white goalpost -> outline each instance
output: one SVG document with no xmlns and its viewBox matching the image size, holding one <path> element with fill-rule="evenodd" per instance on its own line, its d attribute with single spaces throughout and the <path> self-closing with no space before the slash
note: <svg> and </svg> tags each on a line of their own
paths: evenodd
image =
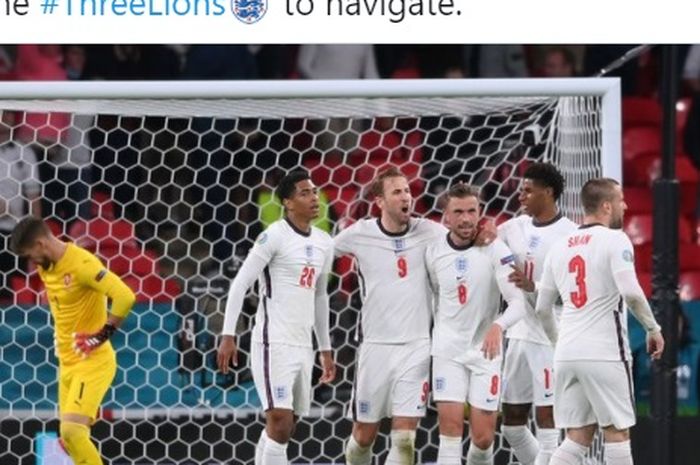
<svg viewBox="0 0 700 465">
<path fill-rule="evenodd" d="M 250 293 L 239 326 L 240 364 L 231 376 L 215 372 L 215 343 L 221 328 L 227 287 L 257 234 L 281 213 L 271 191 L 281 175 L 294 168 L 306 168 L 321 191 L 325 212 L 316 225 L 331 232 L 373 212 L 366 188 L 376 172 L 389 165 L 397 166 L 409 178 L 417 215 L 438 218 L 437 198 L 450 183 L 460 179 L 482 187 L 485 214 L 499 221 L 518 214 L 517 192 L 523 171 L 534 161 L 551 161 L 563 172 L 567 185 L 559 207 L 577 222 L 583 217 L 577 194 L 587 179 L 600 175 L 622 180 L 620 80 L 607 78 L 577 79 L 398 80 L 357 81 L 23 82 L 0 83 L 0 106 L 7 143 L 28 147 L 34 155 L 32 178 L 41 188 L 42 213 L 57 234 L 92 250 L 138 293 L 138 306 L 114 339 L 120 369 L 92 434 L 102 454 L 112 465 L 252 463 L 255 443 L 263 423 L 247 363 L 256 296 Z M 0 463 L 26 465 L 40 455 L 46 464 L 62 464 L 53 446 L 57 429 L 57 385 L 50 316 L 35 271 L 18 265 L 2 274 L 8 295 L 0 305 Z M 356 344 L 353 336 L 361 306 L 349 263 L 338 259 L 330 282 L 332 339 L 339 367 L 338 380 L 330 387 L 314 386 L 311 416 L 301 419 L 289 451 L 292 463 L 343 463 L 342 448 L 351 426 L 345 415 L 353 377 Z M 437 454 L 437 413 L 431 408 L 416 437 L 417 463 L 434 462 Z M 497 465 L 515 461 L 499 433 L 495 445 Z M 14 191 L 0 195 L 23 200 L 25 207 L 37 195 L 18 182 Z M 384 459 L 386 435 L 374 444 L 378 464 Z"/>
</svg>

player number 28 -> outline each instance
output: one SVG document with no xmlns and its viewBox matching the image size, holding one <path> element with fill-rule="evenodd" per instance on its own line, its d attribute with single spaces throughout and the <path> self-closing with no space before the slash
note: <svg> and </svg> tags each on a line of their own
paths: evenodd
<svg viewBox="0 0 700 465">
<path fill-rule="evenodd" d="M 306 266 L 302 270 L 299 284 L 301 287 L 305 287 L 309 288 L 313 287 L 315 272 L 315 268 Z"/>
<path fill-rule="evenodd" d="M 569 272 L 575 274 L 575 283 L 577 287 L 576 291 L 570 293 L 571 301 L 576 308 L 581 308 L 586 304 L 587 300 L 586 275 L 586 264 L 584 260 L 580 255 L 576 255 L 569 261 Z"/>
</svg>

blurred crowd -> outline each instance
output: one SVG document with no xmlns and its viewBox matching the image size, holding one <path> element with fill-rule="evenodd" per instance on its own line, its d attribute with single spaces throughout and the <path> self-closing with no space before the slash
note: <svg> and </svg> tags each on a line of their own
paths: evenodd
<svg viewBox="0 0 700 465">
<path fill-rule="evenodd" d="M 480 78 L 559 77 L 591 76 L 633 47 L 628 45 L 527 46 L 523 45 L 238 45 L 8 45 L 0 47 L 0 80 L 78 80 L 221 79 L 328 79 L 397 78 Z M 656 64 L 655 52 L 632 61 L 615 74 L 624 77 L 625 94 L 646 93 L 654 86 L 653 77 L 644 77 L 644 70 L 652 71 Z"/>
</svg>

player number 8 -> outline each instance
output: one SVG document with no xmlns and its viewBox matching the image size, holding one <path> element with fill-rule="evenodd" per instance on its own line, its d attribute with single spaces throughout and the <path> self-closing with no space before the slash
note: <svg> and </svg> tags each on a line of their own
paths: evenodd
<svg viewBox="0 0 700 465">
<path fill-rule="evenodd" d="M 468 295 L 467 288 L 465 284 L 464 283 L 460 283 L 457 288 L 458 294 L 458 299 L 460 304 L 462 305 L 466 304 Z"/>
</svg>

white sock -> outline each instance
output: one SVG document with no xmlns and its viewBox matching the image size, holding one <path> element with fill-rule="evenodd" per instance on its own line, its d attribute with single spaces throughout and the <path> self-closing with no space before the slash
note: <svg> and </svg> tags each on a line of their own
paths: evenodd
<svg viewBox="0 0 700 465">
<path fill-rule="evenodd" d="M 371 465 L 371 456 L 372 446 L 362 447 L 359 445 L 351 434 L 347 442 L 345 451 L 346 465 Z"/>
<path fill-rule="evenodd" d="M 524 465 L 534 465 L 540 447 L 535 437 L 526 425 L 519 425 L 515 426 L 503 425 L 501 431 L 504 437 L 509 444 L 519 462 Z"/>
<path fill-rule="evenodd" d="M 550 460 L 550 465 L 580 465 L 588 449 L 588 448 L 575 442 L 568 438 L 565 438 L 561 445 L 555 451 Z"/>
<path fill-rule="evenodd" d="M 633 465 L 633 460 L 630 441 L 628 439 L 627 441 L 615 443 L 610 443 L 606 442 L 604 445 L 606 464 L 610 465 Z"/>
<path fill-rule="evenodd" d="M 262 465 L 288 465 L 287 454 L 287 443 L 281 444 L 275 441 L 271 437 L 266 437 L 262 458 Z"/>
<path fill-rule="evenodd" d="M 537 428 L 537 438 L 539 442 L 539 453 L 536 460 L 536 465 L 549 465 L 552 456 L 558 445 L 560 435 L 560 431 L 558 429 L 550 428 Z"/>
<path fill-rule="evenodd" d="M 486 449 L 481 449 L 474 445 L 474 443 L 470 443 L 467 455 L 467 465 L 493 465 L 493 443 Z"/>
<path fill-rule="evenodd" d="M 414 465 L 415 456 L 414 449 L 415 435 L 417 434 L 412 430 L 391 430 L 391 447 L 384 465 Z"/>
<path fill-rule="evenodd" d="M 437 459 L 437 465 L 461 465 L 462 447 L 462 438 L 442 435 L 439 435 L 439 447 Z"/>
<path fill-rule="evenodd" d="M 264 450 L 267 437 L 266 431 L 264 427 L 260 435 L 258 443 L 256 444 L 254 465 L 262 465 L 262 457 Z"/>
</svg>

